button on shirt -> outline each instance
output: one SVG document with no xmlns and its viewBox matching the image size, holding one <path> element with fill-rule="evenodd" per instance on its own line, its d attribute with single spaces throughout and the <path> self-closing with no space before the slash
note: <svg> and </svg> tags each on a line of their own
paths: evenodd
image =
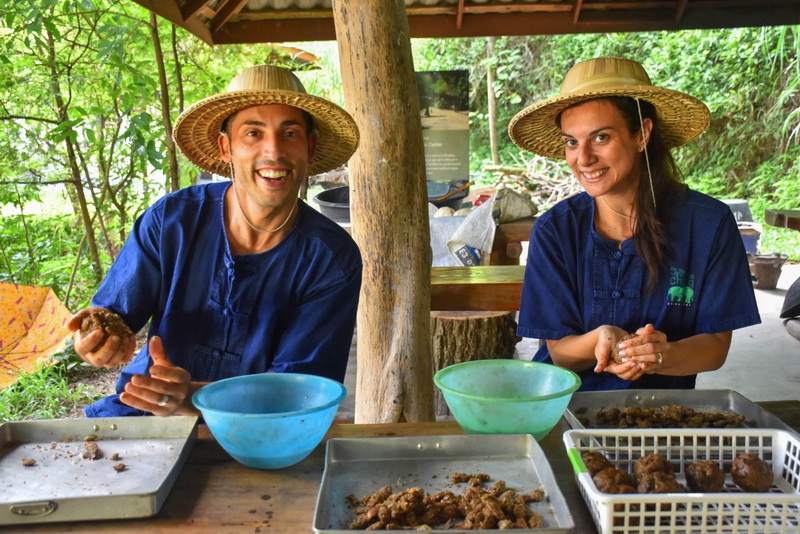
<svg viewBox="0 0 800 534">
<path fill-rule="evenodd" d="M 135 332 L 151 320 L 148 337 L 155 335 L 162 337 L 166 354 L 174 364 L 187 370 L 195 381 L 214 381 L 234 376 L 267 372 L 291 372 L 315 374 L 343 382 L 352 339 L 361 281 L 362 266 L 360 253 L 354 241 L 340 226 L 299 200 L 297 223 L 278 246 L 259 254 L 232 256 L 224 227 L 223 201 L 229 182 L 187 188 L 161 198 L 137 220 L 130 236 L 91 303 L 117 312 Z M 86 408 L 89 416 L 112 416 L 144 413 L 125 406 L 115 394 Z M 123 371 L 116 388 L 119 393 L 134 373 L 146 373 L 152 361 L 146 345 Z"/>
<path fill-rule="evenodd" d="M 704 333 L 717 333 L 760 323 L 745 250 L 734 218 L 728 206 L 708 196 L 689 190 L 673 210 L 669 230 L 672 254 L 664 268 L 664 273 L 654 293 L 647 294 L 647 266 L 636 253 L 632 239 L 624 240 L 620 248 L 615 241 L 602 238 L 594 229 L 594 199 L 584 192 L 559 203 L 538 218 L 531 234 L 519 316 L 518 335 L 542 340 L 583 334 L 602 325 L 615 325 L 631 333 L 649 323 L 666 334 L 669 342 Z M 591 368 L 580 373 L 583 390 L 642 388 L 694 388 L 696 375 L 677 377 L 661 375 L 646 375 L 635 381 L 626 381 L 610 373 L 597 373 Z M 546 344 L 542 342 L 533 360 L 552 363 Z"/>
</svg>

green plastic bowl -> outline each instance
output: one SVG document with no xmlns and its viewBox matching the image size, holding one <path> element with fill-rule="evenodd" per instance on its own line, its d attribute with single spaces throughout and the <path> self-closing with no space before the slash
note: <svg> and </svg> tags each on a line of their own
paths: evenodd
<svg viewBox="0 0 800 534">
<path fill-rule="evenodd" d="M 537 440 L 543 438 L 557 423 L 562 416 L 573 394 L 580 386 L 581 380 L 574 372 L 551 364 L 509 359 L 495 360 L 482 360 L 460 363 L 443 368 L 435 374 L 434 379 L 455 419 L 466 432 L 473 434 L 531 434 Z"/>
</svg>

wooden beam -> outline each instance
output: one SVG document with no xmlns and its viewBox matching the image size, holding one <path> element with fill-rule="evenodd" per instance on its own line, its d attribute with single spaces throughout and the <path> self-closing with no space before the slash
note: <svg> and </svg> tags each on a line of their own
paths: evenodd
<svg viewBox="0 0 800 534">
<path fill-rule="evenodd" d="M 184 22 L 188 21 L 190 18 L 195 16 L 205 7 L 209 0 L 187 0 L 178 6 L 182 17 Z"/>
<path fill-rule="evenodd" d="M 573 20 L 573 24 L 577 24 L 579 22 L 580 18 L 580 14 L 583 3 L 583 0 L 577 0 L 574 10 Z"/>
<path fill-rule="evenodd" d="M 216 16 L 211 20 L 211 31 L 212 35 L 215 33 L 247 4 L 247 0 L 228 0 L 218 11 Z"/>
<path fill-rule="evenodd" d="M 358 149 L 349 162 L 350 210 L 353 236 L 361 250 L 363 265 L 362 288 L 357 320 L 358 344 L 355 423 L 376 423 L 434 420 L 430 324 L 430 299 L 431 255 L 423 138 L 407 17 L 404 2 L 380 0 L 337 0 L 333 6 L 346 106 L 359 126 L 362 135 Z"/>
<path fill-rule="evenodd" d="M 688 2 L 688 0 L 680 0 L 677 2 L 677 6 L 675 16 L 675 21 L 678 22 L 682 19 L 684 13 Z"/>
</svg>

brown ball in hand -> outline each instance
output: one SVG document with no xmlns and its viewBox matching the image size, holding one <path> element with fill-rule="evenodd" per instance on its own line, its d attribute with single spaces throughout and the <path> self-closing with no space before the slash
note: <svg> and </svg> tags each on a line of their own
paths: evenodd
<svg viewBox="0 0 800 534">
<path fill-rule="evenodd" d="M 619 343 L 623 341 L 637 337 L 637 334 L 627 334 L 618 340 L 617 344 L 613 347 L 611 355 L 611 360 L 615 363 L 623 363 L 623 359 L 621 358 L 619 353 L 620 351 L 619 347 Z"/>
<path fill-rule="evenodd" d="M 767 492 L 772 485 L 774 477 L 773 473 L 769 466 L 756 453 L 741 453 L 734 460 L 731 467 L 731 475 L 734 483 L 743 490 L 749 492 Z"/>
<path fill-rule="evenodd" d="M 93 311 L 82 320 L 80 332 L 83 338 L 93 331 L 99 329 L 103 331 L 104 335 L 101 340 L 90 352 L 98 350 L 106 341 L 110 336 L 115 335 L 122 339 L 134 335 L 130 328 L 124 323 L 120 316 L 107 310 L 98 309 Z"/>
</svg>

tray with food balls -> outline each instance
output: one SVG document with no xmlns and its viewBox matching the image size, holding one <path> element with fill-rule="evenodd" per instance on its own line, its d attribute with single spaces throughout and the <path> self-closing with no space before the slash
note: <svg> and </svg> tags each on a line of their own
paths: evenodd
<svg viewBox="0 0 800 534">
<path fill-rule="evenodd" d="M 692 429 L 576 429 L 567 431 L 562 437 L 582 495 L 600 532 L 614 534 L 709 532 L 800 532 L 800 441 L 796 433 L 775 429 L 725 428 L 719 429 L 699 428 Z"/>
<path fill-rule="evenodd" d="M 792 432 L 796 432 L 780 419 L 733 390 L 666 390 L 641 389 L 635 390 L 591 391 L 574 393 L 565 412 L 565 418 L 573 429 L 596 428 L 773 428 Z"/>
</svg>

